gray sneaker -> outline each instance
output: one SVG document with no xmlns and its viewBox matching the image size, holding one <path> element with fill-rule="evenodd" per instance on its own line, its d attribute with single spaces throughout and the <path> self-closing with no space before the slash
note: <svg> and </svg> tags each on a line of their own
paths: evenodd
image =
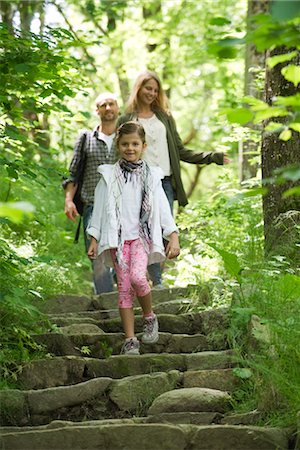
<svg viewBox="0 0 300 450">
<path fill-rule="evenodd" d="M 138 355 L 140 354 L 139 349 L 139 341 L 136 339 L 130 339 L 129 341 L 125 341 L 122 347 L 120 354 Z"/>
<path fill-rule="evenodd" d="M 144 319 L 143 326 L 143 330 L 144 332 L 141 339 L 143 343 L 147 344 L 151 344 L 156 343 L 159 339 L 158 326 L 158 322 L 157 317 L 155 314 L 153 318 L 148 318 Z"/>
</svg>

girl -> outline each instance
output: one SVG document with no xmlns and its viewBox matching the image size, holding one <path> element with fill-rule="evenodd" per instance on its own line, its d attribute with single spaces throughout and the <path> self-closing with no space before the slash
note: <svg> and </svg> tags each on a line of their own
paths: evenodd
<svg viewBox="0 0 300 450">
<path fill-rule="evenodd" d="M 151 165 L 160 167 L 163 171 L 163 176 L 162 183 L 172 211 L 175 198 L 180 206 L 185 206 L 188 202 L 184 189 L 180 171 L 180 160 L 194 164 L 206 164 L 215 163 L 220 165 L 229 163 L 227 155 L 222 153 L 202 152 L 197 153 L 185 148 L 177 131 L 175 122 L 169 109 L 168 100 L 162 86 L 161 80 L 155 72 L 146 71 L 139 74 L 136 80 L 127 104 L 126 113 L 119 118 L 117 125 L 130 120 L 135 120 L 142 124 L 146 133 L 147 151 L 145 155 L 145 160 Z M 159 264 L 155 264 L 148 267 L 149 274 L 154 286 L 162 287 L 162 278 L 161 269 Z"/>
<path fill-rule="evenodd" d="M 141 157 L 146 147 L 144 127 L 137 122 L 127 122 L 120 126 L 116 135 L 116 143 L 121 159 L 114 165 L 101 165 L 98 170 L 102 176 L 95 190 L 95 200 L 93 214 L 87 232 L 91 237 L 91 243 L 88 252 L 88 256 L 93 259 L 100 255 L 105 258 L 107 263 L 112 262 L 116 272 L 119 295 L 119 310 L 125 334 L 125 341 L 120 353 L 131 354 L 139 354 L 139 344 L 134 332 L 134 319 L 133 302 L 135 293 L 142 308 L 144 322 L 142 343 L 156 343 L 159 337 L 157 316 L 153 313 L 151 291 L 147 278 L 147 264 L 164 261 L 166 255 L 169 259 L 178 256 L 180 252 L 178 236 L 178 230 L 173 219 L 167 198 L 162 187 L 161 181 L 163 174 L 160 168 L 150 167 Z M 162 236 L 168 240 L 165 254 Z"/>
</svg>

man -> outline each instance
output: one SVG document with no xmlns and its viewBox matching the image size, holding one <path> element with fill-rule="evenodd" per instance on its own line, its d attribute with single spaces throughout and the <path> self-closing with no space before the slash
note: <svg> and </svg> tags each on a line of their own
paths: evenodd
<svg viewBox="0 0 300 450">
<path fill-rule="evenodd" d="M 74 155 L 69 168 L 70 176 L 63 184 L 65 191 L 65 214 L 70 220 L 74 221 L 79 214 L 73 200 L 77 189 L 78 173 L 83 172 L 81 194 L 81 199 L 83 203 L 83 221 L 86 251 L 89 246 L 89 240 L 85 233 L 92 213 L 94 200 L 94 191 L 100 177 L 97 171 L 98 166 L 102 164 L 114 164 L 116 161 L 116 150 L 114 141 L 116 126 L 119 110 L 116 94 L 106 92 L 99 95 L 96 100 L 96 111 L 100 119 L 100 124 L 91 131 L 84 131 L 79 135 L 74 148 Z M 96 294 L 113 291 L 113 286 L 111 270 L 104 266 L 99 259 L 92 260 L 94 288 Z"/>
</svg>

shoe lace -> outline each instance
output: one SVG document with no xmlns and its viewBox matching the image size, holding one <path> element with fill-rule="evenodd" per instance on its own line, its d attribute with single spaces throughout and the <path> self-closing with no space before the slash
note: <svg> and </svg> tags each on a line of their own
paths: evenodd
<svg viewBox="0 0 300 450">
<path fill-rule="evenodd" d="M 132 349 L 136 347 L 136 345 L 135 341 L 131 339 L 130 341 L 124 343 L 123 350 L 124 352 Z"/>
<path fill-rule="evenodd" d="M 144 331 L 146 334 L 150 334 L 152 333 L 154 328 L 155 318 L 147 318 L 149 319 L 145 319 L 144 324 Z"/>
</svg>

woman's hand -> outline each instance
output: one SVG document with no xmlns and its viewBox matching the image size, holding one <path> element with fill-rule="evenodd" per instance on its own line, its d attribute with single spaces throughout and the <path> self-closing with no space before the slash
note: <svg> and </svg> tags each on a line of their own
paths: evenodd
<svg viewBox="0 0 300 450">
<path fill-rule="evenodd" d="M 166 255 L 167 259 L 172 259 L 176 257 L 180 254 L 180 248 L 178 234 L 177 232 L 173 232 L 169 237 L 169 241 L 166 248 Z"/>
<path fill-rule="evenodd" d="M 98 245 L 97 240 L 93 237 L 91 237 L 91 242 L 87 253 L 88 257 L 92 260 L 97 258 L 97 249 Z"/>
<path fill-rule="evenodd" d="M 228 154 L 224 153 L 223 162 L 224 165 L 232 163 L 231 162 L 231 160 L 228 156 Z"/>
</svg>

